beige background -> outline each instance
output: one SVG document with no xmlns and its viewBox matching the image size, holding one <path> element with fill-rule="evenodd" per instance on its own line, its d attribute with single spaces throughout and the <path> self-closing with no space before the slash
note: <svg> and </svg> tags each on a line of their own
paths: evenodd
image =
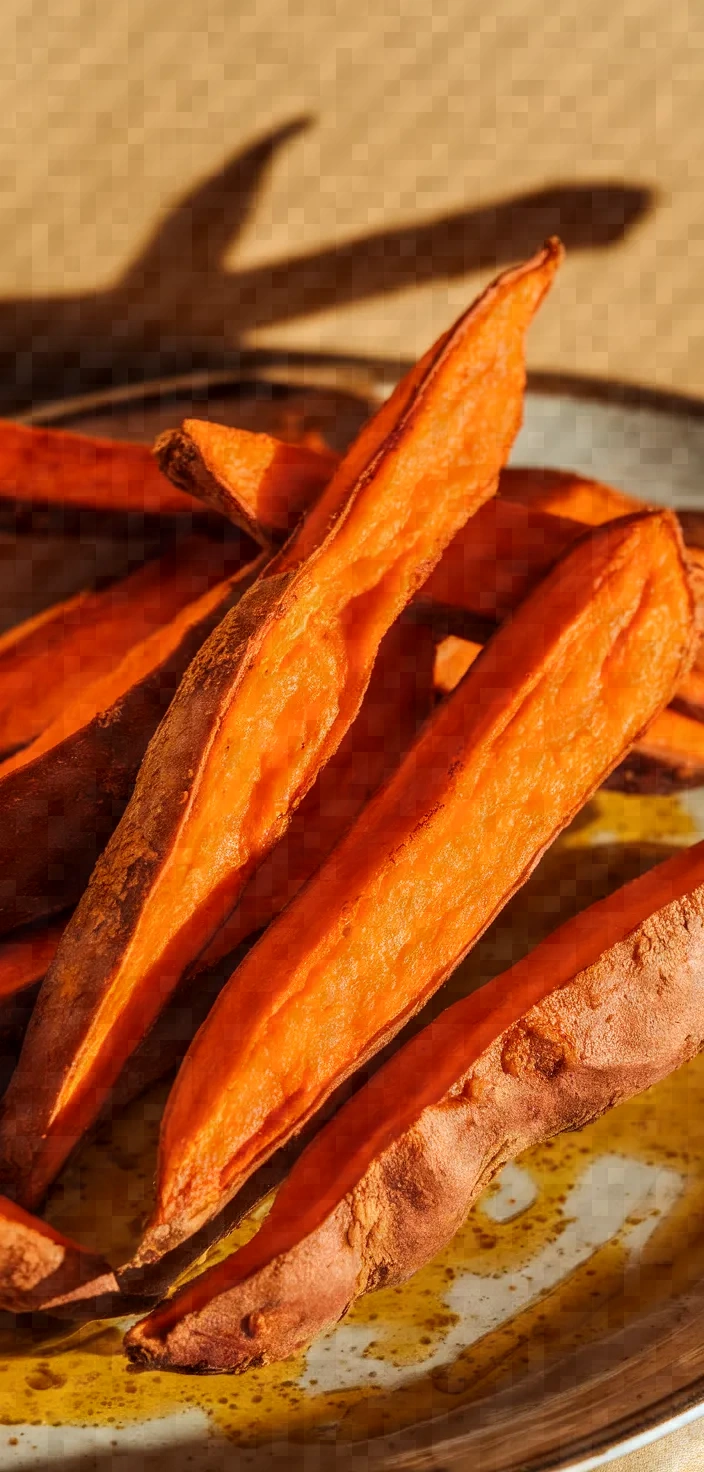
<svg viewBox="0 0 704 1472">
<path fill-rule="evenodd" d="M 558 288 L 532 332 L 532 366 L 617 377 L 704 394 L 704 122 L 704 6 L 691 0 L 566 0 L 554 7 L 531 0 L 339 0 L 125 0 L 4 0 L 0 9 L 0 403 L 17 404 L 119 377 L 216 361 L 243 342 L 391 355 L 416 354 L 439 332 L 489 273 L 557 229 L 572 247 Z M 617 1465 L 624 1472 L 699 1472 L 704 1464 L 704 1432 L 691 1429 Z"/>
</svg>

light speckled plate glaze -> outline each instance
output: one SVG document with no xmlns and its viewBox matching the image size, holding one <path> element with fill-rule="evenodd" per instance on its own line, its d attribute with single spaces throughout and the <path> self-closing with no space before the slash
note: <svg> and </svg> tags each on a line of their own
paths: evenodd
<svg viewBox="0 0 704 1472">
<path fill-rule="evenodd" d="M 530 1152 L 504 1170 L 451 1245 L 407 1285 L 366 1297 L 337 1330 L 282 1367 L 205 1380 L 134 1373 L 124 1364 L 116 1326 L 90 1326 L 69 1337 L 0 1323 L 0 1466 L 210 1472 L 227 1468 L 471 1468 L 473 1472 L 531 1472 L 589 1468 L 702 1412 L 704 1386 L 704 1056 L 655 1089 L 586 1128 Z M 394 383 L 399 365 L 254 355 L 240 369 L 45 406 L 28 419 L 146 440 L 189 413 L 273 430 L 318 429 L 340 447 Z M 689 508 L 703 504 L 704 410 L 699 404 L 634 390 L 537 377 L 532 381 L 514 461 L 579 469 L 656 501 Z M 426 1017 L 510 964 L 567 916 L 704 832 L 704 791 L 677 798 L 639 798 L 600 793 L 544 859 L 535 874 L 422 1016 Z M 48 1206 L 50 1219 L 120 1260 L 134 1241 L 147 1203 L 163 1089 L 159 1087 L 104 1130 L 67 1169 Z M 35 570 L 15 596 L 14 617 L 82 584 L 87 569 L 118 571 L 153 535 L 132 523 L 127 540 L 88 520 L 77 527 L 31 527 L 18 561 Z M 257 1226 L 251 1218 L 235 1235 L 240 1241 Z"/>
</svg>

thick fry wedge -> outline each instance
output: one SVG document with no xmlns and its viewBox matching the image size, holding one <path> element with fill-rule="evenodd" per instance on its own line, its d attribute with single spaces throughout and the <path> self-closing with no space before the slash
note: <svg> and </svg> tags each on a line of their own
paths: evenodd
<svg viewBox="0 0 704 1472">
<path fill-rule="evenodd" d="M 63 917 L 54 921 L 21 932 L 0 944 L 0 1023 L 3 1004 L 43 978 L 52 961 L 69 917 Z"/>
<path fill-rule="evenodd" d="M 619 517 L 647 507 L 648 503 L 641 499 L 575 472 L 549 468 L 513 467 L 505 471 L 498 494 L 532 509 L 575 520 L 584 525 L 597 526 Z"/>
<path fill-rule="evenodd" d="M 17 933 L 0 945 L 0 1093 L 4 1092 L 18 1058 L 22 1040 L 37 996 L 39 984 L 46 973 L 55 955 L 68 919 L 66 915 L 53 922 L 32 927 Z"/>
<path fill-rule="evenodd" d="M 402 1048 L 316 1137 L 295 1165 L 258 1234 L 243 1249 L 198 1278 L 127 1334 L 129 1358 L 149 1367 L 205 1372 L 240 1371 L 289 1356 L 343 1316 L 355 1299 L 374 1288 L 404 1281 L 450 1240 L 473 1203 L 507 1159 L 565 1129 L 573 1129 L 652 1084 L 695 1054 L 704 1044 L 704 843 L 671 859 L 570 920 L 516 966 L 450 1008 Z"/>
<path fill-rule="evenodd" d="M 293 816 L 289 828 L 246 885 L 232 915 L 216 933 L 195 964 L 198 972 L 209 968 L 237 947 L 242 940 L 267 924 L 291 900 L 341 838 L 383 780 L 389 777 L 434 704 L 435 643 L 430 629 L 398 621 L 383 639 L 361 710 L 344 739 Z"/>
<path fill-rule="evenodd" d="M 336 1087 L 389 1039 L 434 992 L 530 872 L 544 850 L 662 707 L 692 649 L 692 605 L 675 517 L 665 512 L 640 514 L 583 537 L 497 635 L 454 694 L 432 718 L 398 769 L 312 880 L 267 931 L 232 977 L 186 1057 L 163 1118 L 155 1211 L 137 1259 L 143 1265 L 176 1246 L 233 1197 L 254 1170 L 307 1121 Z M 650 679 L 641 679 L 645 659 Z"/>
<path fill-rule="evenodd" d="M 162 475 L 147 446 L 96 438 L 63 430 L 33 427 L 5 420 L 0 422 L 0 499 L 24 503 L 94 508 L 100 510 L 171 516 L 198 512 L 198 503 L 175 487 Z"/>
<path fill-rule="evenodd" d="M 5 1198 L 0 1198 L 0 1308 L 16 1313 L 39 1311 L 51 1312 L 72 1307 L 77 1309 L 88 1300 L 97 1306 L 98 1301 L 119 1291 L 113 1273 L 106 1262 Z"/>
<path fill-rule="evenodd" d="M 331 478 L 339 462 L 337 454 L 289 444 L 267 434 L 250 432 L 196 419 L 184 420 L 180 429 L 162 434 L 155 444 L 154 453 L 161 469 L 175 485 L 231 520 L 264 545 L 283 540 L 291 531 Z"/>
<path fill-rule="evenodd" d="M 264 558 L 212 587 L 142 643 L 134 646 L 113 670 L 94 681 L 32 742 L 0 765 L 0 934 L 63 908 L 78 899 L 101 849 L 116 825 L 133 786 L 141 758 L 185 670 L 206 637 L 250 585 L 262 565 Z"/>
<path fill-rule="evenodd" d="M 0 1121 L 2 1175 L 12 1195 L 29 1205 L 39 1199 L 183 974 L 231 912 L 247 879 L 285 831 L 291 813 L 339 745 L 361 704 L 381 638 L 464 521 L 491 495 L 520 422 L 524 382 L 524 336 L 560 262 L 561 247 L 552 241 L 527 265 L 502 276 L 416 368 L 364 430 L 309 516 L 271 567 L 200 651 L 149 748 L 130 804 L 67 931 L 39 998 Z"/>
<path fill-rule="evenodd" d="M 236 547 L 230 555 L 205 537 L 192 536 L 181 541 L 175 548 L 100 591 L 85 591 L 17 626 L 0 638 L 0 754 L 5 755 L 33 741 L 98 676 L 112 670 L 128 650 L 174 618 L 187 603 L 192 602 L 225 576 L 227 555 L 234 566 L 244 560 Z"/>
</svg>

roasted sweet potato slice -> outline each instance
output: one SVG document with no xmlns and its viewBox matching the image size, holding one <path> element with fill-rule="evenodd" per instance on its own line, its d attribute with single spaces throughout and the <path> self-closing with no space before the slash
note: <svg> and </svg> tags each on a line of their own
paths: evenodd
<svg viewBox="0 0 704 1472">
<path fill-rule="evenodd" d="M 671 707 L 658 715 L 644 734 L 613 771 L 605 783 L 611 790 L 644 794 L 668 794 L 704 784 L 704 726 L 701 715 L 694 718 Z M 438 646 L 435 657 L 433 683 L 438 692 L 446 694 L 455 689 L 481 651 L 481 644 L 448 635 Z M 679 682 L 677 689 L 677 705 L 693 677 L 696 670 Z"/>
<path fill-rule="evenodd" d="M 116 667 L 92 683 L 28 746 L 0 764 L 0 934 L 63 908 L 79 897 L 97 857 L 117 822 L 130 794 L 144 752 L 188 664 L 205 639 L 251 583 L 262 565 L 262 559 L 219 583 L 181 610 L 175 619 L 129 651 Z"/>
<path fill-rule="evenodd" d="M 539 467 L 511 467 L 503 474 L 499 495 L 528 507 L 575 520 L 582 524 L 595 526 L 646 507 L 648 502 L 573 471 Z"/>
<path fill-rule="evenodd" d="M 284 907 L 325 858 L 382 781 L 391 773 L 432 707 L 435 646 L 430 630 L 410 626 L 398 621 L 383 639 L 362 707 L 349 732 L 294 815 L 287 832 L 244 889 L 239 905 L 182 982 L 137 1050 L 128 1061 L 111 1094 L 110 1109 L 119 1108 L 180 1063 L 198 1027 L 202 1024 L 230 972 L 216 967 Z M 0 986 L 2 979 L 2 954 L 0 950 Z"/>
<path fill-rule="evenodd" d="M 423 731 L 397 770 L 319 871 L 268 930 L 235 972 L 187 1055 L 163 1117 L 156 1209 L 136 1262 L 145 1264 L 177 1245 L 233 1197 L 252 1172 L 308 1120 L 337 1086 L 390 1038 L 438 987 L 530 872 L 542 853 L 662 706 L 691 650 L 692 608 L 675 517 L 663 511 L 616 522 L 582 539 L 502 629 Z M 642 681 L 643 660 L 648 659 L 649 680 Z"/>
<path fill-rule="evenodd" d="M 39 1311 L 50 1312 L 72 1306 L 78 1307 L 87 1300 L 93 1302 L 118 1291 L 116 1280 L 108 1263 L 7 1199 L 0 1197 L 0 1308 L 16 1313 Z"/>
<path fill-rule="evenodd" d="M 44 984 L 4 1106 L 0 1135 L 3 1177 L 25 1205 L 37 1200 L 99 1108 L 122 1068 L 183 974 L 231 912 L 244 884 L 285 830 L 290 815 L 340 743 L 361 705 L 381 638 L 467 517 L 492 493 L 522 416 L 525 332 L 560 263 L 561 247 L 552 241 L 533 260 L 499 279 L 412 372 L 363 431 L 316 505 L 269 569 L 216 631 L 193 662 L 145 757 L 131 802 L 82 899 Z"/>
<path fill-rule="evenodd" d="M 13 500 L 21 503 L 85 507 L 103 510 L 165 515 L 192 514 L 199 509 L 196 501 L 172 486 L 162 474 L 148 447 L 133 443 L 96 438 L 59 429 L 34 427 L 4 420 L 0 424 L 0 500 Z"/>
<path fill-rule="evenodd" d="M 212 966 L 254 932 L 264 927 L 295 895 L 337 843 L 383 780 L 389 777 L 433 706 L 435 643 L 430 629 L 397 621 L 382 642 L 362 707 L 350 730 L 295 813 L 287 831 L 248 882 L 235 909 L 195 963 L 198 972 Z"/>
<path fill-rule="evenodd" d="M 55 954 L 69 917 L 62 917 L 54 921 L 30 928 L 15 935 L 0 945 L 0 1019 L 3 1004 L 40 980 L 45 974 Z"/>
<path fill-rule="evenodd" d="M 54 957 L 67 922 L 67 916 L 47 924 L 31 927 L 17 933 L 0 945 L 0 1093 L 4 1092 L 18 1058 L 22 1040 L 37 996 L 39 985 Z"/>
<path fill-rule="evenodd" d="M 180 429 L 161 434 L 153 449 L 159 466 L 172 483 L 237 524 L 264 545 L 281 540 L 290 533 L 330 479 L 340 459 L 332 452 L 286 443 L 268 434 L 251 432 L 197 419 L 186 419 Z"/>
<path fill-rule="evenodd" d="M 563 1130 L 573 1129 L 652 1084 L 693 1056 L 704 1044 L 704 843 L 671 859 L 564 924 L 518 964 L 449 1009 L 402 1048 L 314 1139 L 292 1170 L 258 1234 L 243 1249 L 199 1277 L 127 1334 L 129 1358 L 151 1367 L 198 1371 L 240 1371 L 289 1356 L 338 1320 L 363 1292 L 404 1281 L 451 1239 L 472 1204 L 507 1159 Z"/>
<path fill-rule="evenodd" d="M 229 553 L 206 537 L 191 536 L 181 541 L 176 547 L 102 590 L 83 592 L 11 629 L 0 640 L 0 754 L 5 755 L 31 742 L 98 676 L 113 669 L 129 649 L 171 620 L 186 605 L 223 578 L 226 572 L 244 560 L 236 546 Z"/>
</svg>

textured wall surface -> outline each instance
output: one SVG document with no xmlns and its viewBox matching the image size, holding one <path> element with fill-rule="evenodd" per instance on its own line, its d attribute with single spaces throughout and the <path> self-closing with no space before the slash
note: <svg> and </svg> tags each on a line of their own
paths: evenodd
<svg viewBox="0 0 704 1472">
<path fill-rule="evenodd" d="M 572 248 L 558 292 L 531 335 L 532 363 L 704 392 L 704 211 L 701 86 L 704 75 L 704 12 L 696 0 L 564 1 L 555 9 L 530 0 L 403 0 L 361 9 L 350 0 L 131 0 L 111 8 L 92 0 L 5 0 L 0 10 L 0 70 L 4 103 L 0 120 L 0 339 L 6 376 L 17 362 L 22 392 L 43 387 L 59 369 L 68 381 L 104 374 L 103 345 L 133 373 L 141 352 L 151 368 L 212 359 L 242 340 L 383 354 L 415 353 L 436 334 L 486 275 L 557 227 Z"/>
</svg>

